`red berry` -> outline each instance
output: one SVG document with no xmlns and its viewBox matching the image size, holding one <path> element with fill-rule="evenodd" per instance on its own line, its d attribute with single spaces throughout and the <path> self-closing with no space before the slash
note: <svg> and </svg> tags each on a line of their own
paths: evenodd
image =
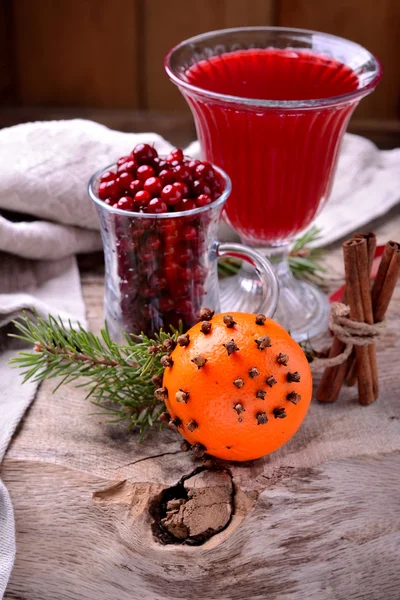
<svg viewBox="0 0 400 600">
<path fill-rule="evenodd" d="M 176 180 L 176 175 L 172 170 L 168 169 L 164 169 L 159 172 L 159 178 L 164 186 L 170 184 L 174 183 Z"/>
<path fill-rule="evenodd" d="M 104 201 L 104 203 L 108 205 L 113 206 L 116 204 L 117 200 L 110 198 L 106 198 Z"/>
<path fill-rule="evenodd" d="M 140 166 L 141 165 L 152 163 L 153 159 L 159 156 L 156 149 L 148 144 L 142 143 L 137 145 L 136 145 L 132 152 L 132 155 Z"/>
<path fill-rule="evenodd" d="M 115 173 L 111 171 L 108 171 L 104 172 L 100 179 L 101 182 L 106 182 L 114 180 L 117 176 L 116 173 Z"/>
<path fill-rule="evenodd" d="M 189 169 L 190 168 L 194 170 L 197 165 L 201 164 L 201 161 L 196 159 L 193 159 L 188 162 Z"/>
<path fill-rule="evenodd" d="M 196 200 L 196 203 L 197 207 L 203 207 L 212 203 L 211 197 L 207 194 L 200 194 Z"/>
<path fill-rule="evenodd" d="M 154 261 L 155 258 L 153 250 L 145 249 L 141 251 L 140 256 L 141 260 L 146 263 Z"/>
<path fill-rule="evenodd" d="M 117 180 L 120 190 L 128 192 L 130 191 L 130 185 L 134 180 L 134 178 L 132 174 L 128 172 L 122 172 L 118 178 Z"/>
<path fill-rule="evenodd" d="M 175 235 L 175 232 L 177 232 L 180 225 L 180 224 L 179 220 L 174 218 L 175 219 L 170 218 L 172 219 L 164 219 L 159 222 L 158 227 L 159 232 L 167 236 L 170 235 Z"/>
<path fill-rule="evenodd" d="M 196 208 L 196 204 L 194 200 L 186 198 L 185 198 L 179 202 L 175 207 L 176 212 L 192 210 Z"/>
<path fill-rule="evenodd" d="M 117 164 L 118 167 L 128 161 L 132 159 L 131 158 L 130 156 L 123 156 L 118 159 Z"/>
<path fill-rule="evenodd" d="M 178 203 L 182 200 L 182 193 L 179 188 L 175 184 L 169 185 L 171 184 L 165 186 L 162 190 L 161 195 L 162 199 L 170 206 L 172 206 Z"/>
<path fill-rule="evenodd" d="M 153 159 L 152 164 L 155 169 L 158 173 L 164 169 L 168 168 L 169 167 L 169 163 L 164 159 L 160 157 L 157 157 Z"/>
<path fill-rule="evenodd" d="M 173 285 L 173 290 L 175 297 L 181 298 L 189 295 L 191 290 L 191 288 L 189 280 L 179 280 Z"/>
<path fill-rule="evenodd" d="M 143 314 L 146 319 L 152 319 L 156 318 L 158 313 L 156 308 L 153 305 L 147 304 L 143 306 Z"/>
<path fill-rule="evenodd" d="M 167 204 L 160 198 L 152 198 L 148 204 L 146 208 L 146 212 L 151 213 L 159 214 L 164 213 L 166 213 L 168 210 Z"/>
<path fill-rule="evenodd" d="M 122 196 L 118 201 L 115 206 L 116 206 L 116 208 L 124 210 L 131 211 L 133 208 L 134 201 L 132 197 L 128 196 Z"/>
<path fill-rule="evenodd" d="M 130 194 L 134 196 L 135 194 L 143 189 L 143 182 L 142 182 L 138 179 L 134 179 L 129 185 Z"/>
<path fill-rule="evenodd" d="M 204 280 L 207 274 L 207 269 L 202 265 L 200 264 L 196 264 L 198 265 L 193 265 L 191 271 L 192 269 L 193 279 L 196 281 L 200 281 Z"/>
<path fill-rule="evenodd" d="M 127 172 L 133 174 L 135 174 L 137 167 L 138 166 L 136 161 L 132 160 L 129 160 L 124 163 L 118 166 L 117 171 L 118 173 Z"/>
<path fill-rule="evenodd" d="M 169 282 L 175 281 L 177 279 L 178 275 L 178 271 L 179 265 L 173 260 L 168 260 L 165 265 L 164 269 L 164 273 L 166 278 Z"/>
<path fill-rule="evenodd" d="M 193 309 L 192 303 L 190 300 L 186 299 L 179 299 L 175 304 L 175 309 L 180 313 L 187 315 L 191 313 Z"/>
<path fill-rule="evenodd" d="M 134 204 L 137 209 L 141 207 L 147 206 L 151 199 L 151 197 L 150 193 L 144 190 L 140 191 L 138 191 L 135 195 L 134 200 Z"/>
<path fill-rule="evenodd" d="M 195 195 L 206 194 L 211 194 L 211 189 L 209 185 L 203 180 L 195 180 L 192 185 L 192 190 Z"/>
<path fill-rule="evenodd" d="M 112 181 L 104 182 L 100 183 L 98 191 L 99 198 L 104 200 L 109 197 L 113 199 L 117 198 L 119 192 L 119 188 L 118 184 L 116 180 L 110 180 Z"/>
<path fill-rule="evenodd" d="M 169 162 L 176 160 L 180 162 L 183 160 L 183 153 L 182 149 L 175 149 L 174 151 L 173 149 L 167 157 L 166 160 Z"/>
<path fill-rule="evenodd" d="M 176 175 L 176 180 L 179 181 L 183 182 L 190 183 L 193 181 L 193 177 L 191 169 L 187 166 L 182 164 L 180 164 L 174 168 L 174 172 Z"/>
<path fill-rule="evenodd" d="M 186 183 L 182 182 L 177 182 L 173 184 L 174 188 L 180 190 L 181 193 L 183 198 L 187 197 L 189 194 L 189 187 Z"/>
<path fill-rule="evenodd" d="M 162 312 L 167 312 L 171 310 L 174 306 L 174 301 L 171 297 L 167 296 L 161 296 L 159 299 L 159 310 Z"/>
<path fill-rule="evenodd" d="M 190 267 L 179 267 L 178 271 L 178 275 L 180 279 L 184 280 L 189 281 L 192 279 L 192 272 Z"/>
<path fill-rule="evenodd" d="M 215 175 L 215 174 L 214 170 L 210 163 L 204 162 L 197 165 L 196 164 L 195 171 L 196 179 L 205 179 L 210 181 L 214 179 Z"/>
<path fill-rule="evenodd" d="M 155 273 L 153 273 L 149 280 L 149 284 L 153 289 L 162 290 L 160 289 L 165 289 L 167 286 L 167 282 L 166 278 L 162 277 Z"/>
<path fill-rule="evenodd" d="M 181 247 L 177 249 L 176 249 L 174 253 L 174 257 L 175 259 L 178 263 L 182 263 L 184 264 L 190 262 L 193 258 L 193 251 L 189 248 Z"/>
<path fill-rule="evenodd" d="M 160 238 L 157 235 L 153 234 L 149 234 L 146 240 L 145 246 L 150 250 L 156 250 L 160 248 L 161 242 Z"/>
<path fill-rule="evenodd" d="M 197 231 L 195 227 L 189 225 L 185 225 L 182 229 L 180 233 L 180 235 L 181 239 L 185 241 L 189 241 L 193 240 L 197 238 Z"/>
<path fill-rule="evenodd" d="M 159 178 L 155 177 L 151 177 L 147 179 L 146 179 L 143 185 L 144 190 L 148 191 L 148 192 L 154 196 L 158 196 L 161 192 L 162 188 L 162 184 Z"/>
<path fill-rule="evenodd" d="M 142 165 L 138 167 L 136 174 L 137 179 L 138 179 L 143 182 L 144 182 L 149 178 L 154 177 L 155 173 L 155 172 L 152 166 L 148 165 Z"/>
</svg>

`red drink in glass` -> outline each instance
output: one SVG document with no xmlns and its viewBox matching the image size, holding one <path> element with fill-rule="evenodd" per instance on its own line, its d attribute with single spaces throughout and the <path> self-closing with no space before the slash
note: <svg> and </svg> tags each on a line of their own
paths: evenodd
<svg viewBox="0 0 400 600">
<path fill-rule="evenodd" d="M 328 198 L 333 179 L 332 174 L 336 166 L 339 141 L 355 106 L 353 102 L 339 107 L 324 107 L 317 111 L 308 109 L 252 111 L 229 109 L 216 103 L 208 103 L 196 97 L 187 96 L 188 101 L 194 113 L 203 123 L 198 132 L 204 154 L 209 160 L 222 167 L 230 174 L 233 184 L 233 191 L 225 212 L 231 224 L 247 242 L 257 243 L 260 239 L 272 244 L 289 239 L 311 222 L 321 202 Z M 221 94 L 246 98 L 280 100 L 303 100 L 339 96 L 357 90 L 358 78 L 350 68 L 335 60 L 307 51 L 272 49 L 247 49 L 224 54 L 196 63 L 186 73 L 187 83 Z"/>
<path fill-rule="evenodd" d="M 288 253 L 292 239 L 311 223 L 319 207 L 329 198 L 341 140 L 352 112 L 362 98 L 374 90 L 381 77 L 380 64 L 370 52 L 351 41 L 327 34 L 305 30 L 275 27 L 245 27 L 211 32 L 186 40 L 170 51 L 165 60 L 166 73 L 179 88 L 192 110 L 203 156 L 224 169 L 231 178 L 233 186 L 225 211 L 228 220 L 244 242 L 262 249 L 272 262 L 280 284 L 280 294 L 276 318 L 299 341 L 320 333 L 327 328 L 328 301 L 317 287 L 294 278 L 289 268 Z M 257 297 L 262 292 L 253 275 L 244 267 L 238 275 L 226 280 L 221 301 L 230 309 L 254 311 Z"/>
</svg>

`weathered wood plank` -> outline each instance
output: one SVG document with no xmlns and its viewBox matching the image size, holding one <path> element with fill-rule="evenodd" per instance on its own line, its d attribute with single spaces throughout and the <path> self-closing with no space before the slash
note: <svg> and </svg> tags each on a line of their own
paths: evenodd
<svg viewBox="0 0 400 600">
<path fill-rule="evenodd" d="M 358 405 L 354 388 L 344 389 L 337 404 L 327 406 L 312 402 L 309 414 L 297 435 L 284 448 L 252 464 L 225 464 L 235 481 L 235 516 L 227 528 L 199 547 L 161 545 L 153 534 L 150 508 L 164 489 L 174 485 L 201 464 L 179 450 L 179 437 L 173 431 L 153 432 L 142 443 L 122 425 L 107 424 L 84 397 L 84 392 L 67 385 L 52 397 L 52 384 L 45 382 L 12 443 L 3 464 L 2 476 L 11 494 L 16 514 L 18 557 L 6 596 L 7 600 L 63 600 L 144 598 L 148 600 L 200 598 L 206 600 L 264 599 L 291 600 L 397 600 L 400 581 L 400 516 L 398 472 L 400 465 L 400 421 L 397 366 L 400 354 L 400 290 L 398 286 L 388 317 L 390 326 L 378 346 L 381 398 L 368 408 Z M 91 327 L 97 331 L 102 321 L 102 276 L 84 274 L 83 287 Z M 372 225 L 381 243 L 399 233 L 400 206 Z M 340 245 L 332 247 L 327 262 L 331 277 L 342 277 Z M 115 486 L 91 500 L 91 494 Z"/>
</svg>

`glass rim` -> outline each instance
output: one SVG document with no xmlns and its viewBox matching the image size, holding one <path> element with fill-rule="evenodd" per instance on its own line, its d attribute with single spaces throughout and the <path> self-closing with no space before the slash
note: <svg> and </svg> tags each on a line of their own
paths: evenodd
<svg viewBox="0 0 400 600">
<path fill-rule="evenodd" d="M 123 210 L 107 204 L 97 196 L 94 190 L 94 185 L 103 173 L 116 167 L 118 163 L 113 163 L 96 171 L 91 177 L 89 181 L 87 190 L 90 198 L 97 205 L 108 212 L 122 216 L 130 217 L 156 219 L 179 218 L 199 215 L 212 209 L 223 205 L 231 193 L 232 187 L 231 179 L 224 170 L 211 163 L 213 167 L 219 174 L 222 178 L 224 182 L 224 189 L 220 197 L 216 200 L 205 206 L 185 211 L 181 211 L 170 213 L 146 213 Z"/>
<path fill-rule="evenodd" d="M 283 109 L 314 108 L 333 106 L 361 98 L 375 89 L 382 76 L 382 65 L 378 58 L 364 47 L 357 43 L 342 37 L 314 30 L 275 26 L 248 26 L 214 30 L 188 38 L 175 46 L 166 54 L 164 61 L 164 68 L 171 81 L 176 85 L 195 95 L 219 101 L 244 105 L 257 108 L 279 108 Z M 352 46 L 368 54 L 375 66 L 375 74 L 369 83 L 363 87 L 348 93 L 328 98 L 297 100 L 268 100 L 229 95 L 210 91 L 187 82 L 177 75 L 171 67 L 171 57 L 179 50 L 189 44 L 200 42 L 225 33 L 229 34 L 244 31 L 260 31 L 283 32 L 290 34 L 301 34 L 316 35 Z"/>
</svg>

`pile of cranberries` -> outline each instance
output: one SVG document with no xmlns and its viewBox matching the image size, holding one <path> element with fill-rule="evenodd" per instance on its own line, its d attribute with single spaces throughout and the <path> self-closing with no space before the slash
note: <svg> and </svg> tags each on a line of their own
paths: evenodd
<svg viewBox="0 0 400 600">
<path fill-rule="evenodd" d="M 109 224 L 115 231 L 114 241 L 119 282 L 119 298 L 122 326 L 130 333 L 145 333 L 149 336 L 162 327 L 177 326 L 181 319 L 185 330 L 193 325 L 204 301 L 206 279 L 208 271 L 206 246 L 209 226 L 213 219 L 209 212 L 186 216 L 174 217 L 175 212 L 184 212 L 210 204 L 222 194 L 224 184 L 222 178 L 210 163 L 185 157 L 181 149 L 175 149 L 165 158 L 159 157 L 156 149 L 147 144 L 138 144 L 129 155 L 121 157 L 116 164 L 116 170 L 105 171 L 101 176 L 97 191 L 98 197 L 107 204 L 127 212 L 126 216 L 109 213 Z M 129 212 L 144 213 L 143 217 L 130 215 Z M 159 218 L 164 213 L 171 213 L 171 217 Z"/>
</svg>

